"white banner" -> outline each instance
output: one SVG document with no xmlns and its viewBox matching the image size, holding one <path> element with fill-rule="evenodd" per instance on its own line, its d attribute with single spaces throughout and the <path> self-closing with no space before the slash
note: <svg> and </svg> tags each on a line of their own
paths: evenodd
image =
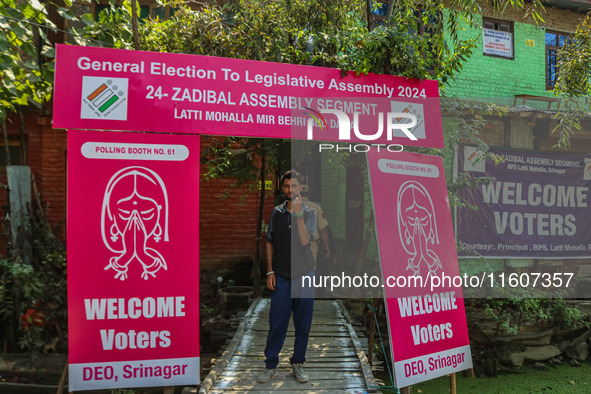
<svg viewBox="0 0 591 394">
<path fill-rule="evenodd" d="M 500 56 L 502 57 L 513 58 L 513 34 L 509 32 L 500 31 L 483 28 L 483 53 L 489 55 Z"/>
<path fill-rule="evenodd" d="M 69 374 L 70 380 L 69 391 L 133 387 L 158 387 L 176 385 L 194 385 L 199 384 L 199 358 L 180 358 L 176 359 L 145 360 L 118 362 L 106 362 L 69 364 Z"/>
<path fill-rule="evenodd" d="M 394 364 L 395 370 L 395 374 L 397 378 L 396 382 L 399 387 L 405 387 L 428 380 L 467 369 L 472 368 L 472 362 L 470 345 L 460 347 L 404 360 Z"/>
</svg>

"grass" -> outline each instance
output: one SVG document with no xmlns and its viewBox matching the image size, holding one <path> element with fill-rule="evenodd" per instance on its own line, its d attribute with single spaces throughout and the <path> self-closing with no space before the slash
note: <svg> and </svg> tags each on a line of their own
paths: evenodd
<svg viewBox="0 0 591 394">
<path fill-rule="evenodd" d="M 461 373 L 457 373 L 457 393 L 471 393 L 486 394 L 509 393 L 591 393 L 591 366 L 589 361 L 582 363 L 580 368 L 571 367 L 566 363 L 555 368 L 550 367 L 548 371 L 535 371 L 531 365 L 526 365 L 519 370 L 500 374 L 496 377 L 485 377 L 472 379 L 464 377 Z M 449 377 L 446 376 L 412 386 L 412 392 L 429 394 L 449 393 Z"/>
</svg>

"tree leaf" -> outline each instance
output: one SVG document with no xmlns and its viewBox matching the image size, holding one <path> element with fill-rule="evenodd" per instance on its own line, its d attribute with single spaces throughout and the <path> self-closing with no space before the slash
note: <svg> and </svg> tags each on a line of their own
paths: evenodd
<svg viewBox="0 0 591 394">
<path fill-rule="evenodd" d="M 76 17 L 69 8 L 59 7 L 58 10 L 59 15 L 68 20 L 74 20 L 78 19 Z"/>
<path fill-rule="evenodd" d="M 96 23 L 94 18 L 92 14 L 88 13 L 89 14 L 83 14 L 80 19 L 87 25 L 90 26 L 94 26 Z"/>
</svg>

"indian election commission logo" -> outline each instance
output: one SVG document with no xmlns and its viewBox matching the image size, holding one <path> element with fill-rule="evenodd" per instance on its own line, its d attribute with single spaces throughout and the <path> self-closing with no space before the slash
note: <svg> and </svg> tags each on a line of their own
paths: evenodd
<svg viewBox="0 0 591 394">
<path fill-rule="evenodd" d="M 97 77 L 83 76 L 82 92 L 81 113 L 81 119 L 97 119 L 120 120 L 127 120 L 128 78 Z"/>
<path fill-rule="evenodd" d="M 418 139 L 426 139 L 426 132 L 424 118 L 424 110 L 422 104 L 391 101 L 391 112 L 400 113 L 402 116 L 395 118 L 396 123 L 412 125 L 412 115 L 416 120 L 416 124 L 410 127 L 411 133 Z M 392 135 L 398 137 L 403 137 L 405 136 L 401 130 L 395 130 Z"/>
<path fill-rule="evenodd" d="M 486 172 L 486 159 L 485 154 L 477 149 L 476 147 L 464 146 L 464 166 L 463 171 L 466 172 L 472 171 L 473 172 Z"/>
<path fill-rule="evenodd" d="M 591 158 L 585 158 L 584 161 L 585 166 L 584 168 L 583 179 L 586 180 L 591 180 Z"/>
</svg>

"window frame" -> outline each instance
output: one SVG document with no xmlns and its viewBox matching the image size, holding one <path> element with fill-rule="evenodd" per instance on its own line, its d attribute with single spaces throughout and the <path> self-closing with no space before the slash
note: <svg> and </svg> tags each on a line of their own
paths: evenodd
<svg viewBox="0 0 591 394">
<path fill-rule="evenodd" d="M 369 11 L 370 25 L 370 27 L 373 31 L 373 29 L 378 27 L 384 25 L 384 24 L 386 20 L 386 16 L 388 5 L 388 1 L 384 0 L 373 0 L 369 3 L 379 3 L 381 4 L 380 9 L 381 11 L 382 9 L 386 11 L 383 15 L 372 10 Z"/>
<path fill-rule="evenodd" d="M 164 16 L 161 20 L 168 20 L 173 16 L 177 9 L 169 4 L 162 5 L 155 1 L 145 0 L 139 0 L 137 5 L 141 15 L 142 11 L 147 8 L 148 12 L 147 17 L 139 18 L 139 20 L 143 20 L 147 18 L 155 18 L 155 15 L 158 9 L 162 9 Z M 109 0 L 74 0 L 73 2 L 78 4 L 90 6 L 90 12 L 94 17 L 95 19 L 98 18 L 98 14 L 106 7 L 110 7 Z"/>
<path fill-rule="evenodd" d="M 545 37 L 545 82 L 546 90 L 554 90 L 557 78 L 559 72 L 557 62 L 557 57 L 558 53 L 563 46 L 567 44 L 570 39 L 570 33 L 562 32 L 549 29 L 546 29 L 544 33 Z M 555 76 L 554 80 L 549 80 L 549 69 L 550 65 L 549 60 L 549 51 L 556 51 L 553 55 L 555 57 L 554 70 L 555 68 L 554 75 Z M 554 34 L 556 38 L 557 45 L 550 45 L 546 44 L 546 34 Z M 560 36 L 565 37 L 564 45 L 560 46 Z"/>
<path fill-rule="evenodd" d="M 419 4 L 415 9 L 415 16 L 417 19 L 416 34 L 420 36 L 431 32 L 428 30 L 436 31 L 440 34 L 443 29 L 443 15 L 441 11 L 437 10 L 435 16 L 428 16 L 428 18 L 436 18 L 436 22 L 431 22 L 431 21 L 426 24 L 422 23 L 423 13 L 427 13 L 427 9 L 423 5 Z"/>
<path fill-rule="evenodd" d="M 18 165 L 25 165 L 26 161 L 26 157 L 28 146 L 28 138 L 27 134 L 21 144 L 20 136 L 16 135 L 8 135 L 8 148 L 10 152 L 11 166 Z M 6 145 L 4 141 L 0 145 L 0 168 L 4 168 L 7 167 Z"/>
</svg>

